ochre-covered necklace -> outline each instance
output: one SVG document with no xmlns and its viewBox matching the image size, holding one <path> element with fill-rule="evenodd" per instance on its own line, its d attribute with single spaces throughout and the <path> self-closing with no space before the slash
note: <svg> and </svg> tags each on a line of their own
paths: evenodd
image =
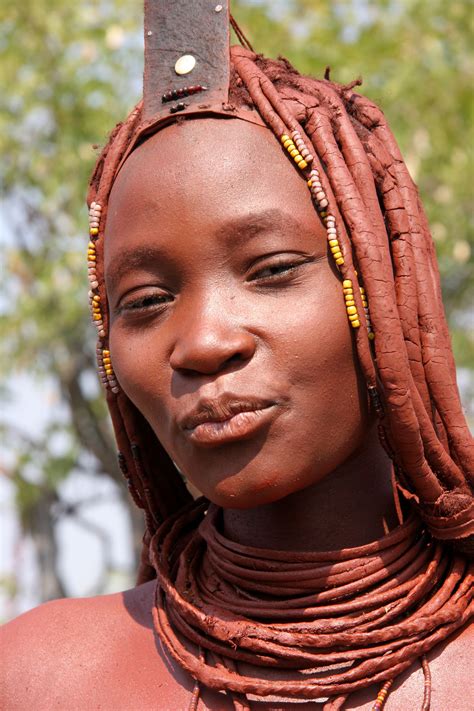
<svg viewBox="0 0 474 711">
<path fill-rule="evenodd" d="M 382 685 L 373 708 L 382 709 L 392 681 L 419 658 L 425 673 L 424 710 L 429 708 L 431 684 L 424 654 L 464 624 L 473 612 L 473 571 L 463 557 L 452 555 L 441 545 L 431 540 L 414 515 L 381 539 L 362 547 L 324 552 L 287 552 L 246 547 L 232 541 L 219 532 L 220 509 L 201 499 L 163 524 L 151 541 L 151 559 L 157 573 L 154 621 L 157 633 L 173 658 L 197 681 L 190 708 L 196 708 L 200 684 L 230 693 L 237 709 L 250 708 L 251 699 L 322 700 L 326 711 L 341 708 L 349 694 L 378 682 Z M 183 640 L 193 643 L 199 651 L 194 654 Z"/>
</svg>

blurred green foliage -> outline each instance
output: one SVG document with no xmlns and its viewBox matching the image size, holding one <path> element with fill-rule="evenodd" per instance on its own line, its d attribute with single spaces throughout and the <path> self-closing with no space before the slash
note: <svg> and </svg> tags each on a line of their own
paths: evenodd
<svg viewBox="0 0 474 711">
<path fill-rule="evenodd" d="M 41 499 L 34 486 L 55 494 L 58 485 L 76 467 L 87 466 L 118 481 L 108 419 L 94 372 L 94 335 L 87 315 L 85 250 L 87 242 L 87 218 L 84 202 L 85 188 L 98 151 L 91 146 L 103 143 L 114 124 L 123 118 L 140 96 L 142 65 L 142 7 L 138 0 L 25 0 L 16 3 L 0 0 L 0 58 L 3 70 L 0 97 L 0 177 L 3 199 L 1 228 L 6 240 L 4 275 L 0 302 L 5 388 L 12 374 L 25 372 L 54 383 L 61 408 L 51 409 L 49 430 L 36 442 L 17 432 L 11 441 L 19 455 L 10 475 L 17 484 L 18 504 L 24 514 Z M 321 76 L 330 64 L 333 78 L 344 83 L 362 75 L 364 92 L 384 108 L 426 205 L 440 261 L 445 299 L 458 363 L 469 368 L 474 364 L 474 339 L 471 316 L 473 259 L 472 198 L 472 100 L 473 58 L 471 54 L 473 2 L 429 0 L 235 0 L 231 10 L 256 49 L 272 57 L 282 53 L 303 72 Z M 49 447 L 51 429 L 62 434 L 60 453 Z"/>
</svg>

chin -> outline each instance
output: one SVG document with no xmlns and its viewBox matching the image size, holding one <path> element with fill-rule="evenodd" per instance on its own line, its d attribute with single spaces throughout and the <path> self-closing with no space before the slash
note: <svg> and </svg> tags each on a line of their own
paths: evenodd
<svg viewBox="0 0 474 711">
<path fill-rule="evenodd" d="M 208 480 L 204 486 L 200 481 L 195 483 L 199 490 L 213 503 L 225 509 L 250 509 L 270 504 L 285 498 L 321 480 L 326 472 L 316 472 L 312 470 L 294 475 L 289 480 L 287 471 L 277 472 L 273 470 L 271 475 L 262 476 L 262 472 L 242 471 L 237 474 L 233 474 L 210 486 Z"/>
</svg>

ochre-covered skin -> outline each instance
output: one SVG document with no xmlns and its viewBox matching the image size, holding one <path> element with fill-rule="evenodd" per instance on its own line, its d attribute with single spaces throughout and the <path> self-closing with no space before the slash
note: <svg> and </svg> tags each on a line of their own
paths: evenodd
<svg viewBox="0 0 474 711">
<path fill-rule="evenodd" d="M 190 498 L 177 471 L 222 509 L 221 535 L 241 547 L 244 571 L 251 567 L 252 549 L 271 549 L 281 562 L 272 569 L 289 587 L 292 559 L 331 549 L 338 572 L 312 573 L 332 606 L 335 584 L 350 582 L 352 592 L 344 600 L 357 611 L 359 631 L 367 620 L 373 651 L 364 646 L 367 637 L 352 635 L 370 661 L 356 687 L 334 687 L 326 709 L 372 709 L 381 685 L 391 675 L 380 644 L 396 642 L 397 675 L 386 704 L 388 711 L 427 708 L 419 656 L 425 651 L 432 677 L 431 711 L 471 711 L 472 633 L 458 627 L 472 612 L 467 563 L 444 544 L 431 542 L 430 534 L 467 551 L 472 542 L 471 442 L 463 419 L 441 301 L 434 252 L 419 198 L 380 110 L 348 88 L 299 76 L 287 63 L 269 61 L 241 48 L 232 48 L 231 103 L 212 117 L 189 117 L 177 123 L 142 123 L 140 104 L 112 136 L 93 175 L 89 200 L 101 204 L 101 221 L 96 243 L 98 292 L 104 333 L 98 349 L 109 350 L 119 391 L 107 393 L 124 471 L 136 503 L 145 510 L 146 526 L 140 581 L 167 573 L 124 594 L 47 604 L 7 625 L 2 634 L 8 654 L 2 669 L 0 706 L 9 709 L 192 709 L 197 698 L 191 673 L 201 680 L 199 709 L 249 708 L 240 691 L 259 694 L 279 685 L 271 666 L 241 663 L 232 677 L 240 621 L 200 599 L 208 570 L 212 599 L 226 599 L 224 576 L 236 561 L 222 550 L 222 571 L 203 557 L 199 586 L 191 555 L 169 571 L 172 555 L 187 543 L 186 522 L 193 512 L 170 518 Z M 323 222 L 312 204 L 305 180 L 281 146 L 280 133 L 298 129 L 313 149 L 345 259 L 338 274 L 328 249 Z M 402 518 L 387 451 L 395 462 L 398 490 L 408 496 L 430 531 L 422 536 L 417 522 L 408 548 L 421 567 L 399 573 L 391 551 L 376 555 L 377 543 Z M 368 545 L 373 554 L 366 572 L 388 577 L 381 596 L 406 583 L 407 595 L 394 598 L 400 610 L 382 604 L 380 629 L 371 602 L 357 597 L 364 585 L 365 568 L 340 550 Z M 369 342 L 364 315 L 360 328 L 351 329 L 347 319 L 341 281 L 351 278 L 357 307 L 362 311 L 359 283 L 365 287 L 376 340 Z M 263 630 L 258 618 L 255 627 L 242 625 L 241 650 L 254 651 L 283 640 L 276 623 Z M 211 666 L 190 639 L 200 636 L 186 625 L 194 617 L 210 650 L 218 634 L 225 662 Z M 285 659 L 285 643 L 292 661 L 314 652 L 297 643 L 304 620 L 298 619 L 274 655 Z M 248 608 L 258 609 L 268 561 L 258 561 L 250 588 L 258 592 Z M 350 631 L 327 649 L 330 656 L 354 649 Z M 268 700 L 255 703 L 257 709 L 297 709 L 300 705 Z M 329 612 L 321 627 L 335 635 L 338 621 Z M 286 600 L 270 595 L 277 622 Z M 238 585 L 227 592 L 230 606 L 239 607 Z M 196 528 L 189 535 L 190 555 L 201 542 Z M 178 645 L 170 644 L 169 630 L 185 630 Z M 214 508 L 205 533 L 214 542 Z M 422 556 L 436 558 L 433 572 Z M 382 670 L 379 683 L 373 685 L 371 674 Z M 308 701 L 305 708 L 322 709 L 321 704 Z M 143 141 L 143 127 L 156 133 Z M 238 692 L 226 695 L 207 687 Z"/>
</svg>

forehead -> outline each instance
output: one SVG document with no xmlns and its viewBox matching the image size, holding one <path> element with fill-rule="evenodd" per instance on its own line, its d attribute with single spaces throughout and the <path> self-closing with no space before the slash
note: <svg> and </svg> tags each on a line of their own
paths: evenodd
<svg viewBox="0 0 474 711">
<path fill-rule="evenodd" d="M 137 148 L 126 161 L 114 184 L 110 197 L 106 228 L 106 252 L 113 251 L 124 234 L 152 228 L 165 236 L 174 237 L 178 231 L 209 233 L 218 232 L 220 223 L 241 222 L 246 216 L 281 212 L 285 216 L 304 221 L 317 233 L 325 234 L 313 206 L 305 180 L 293 165 L 273 134 L 267 129 L 240 119 L 208 119 L 188 120 L 167 127 L 150 138 Z"/>
</svg>

